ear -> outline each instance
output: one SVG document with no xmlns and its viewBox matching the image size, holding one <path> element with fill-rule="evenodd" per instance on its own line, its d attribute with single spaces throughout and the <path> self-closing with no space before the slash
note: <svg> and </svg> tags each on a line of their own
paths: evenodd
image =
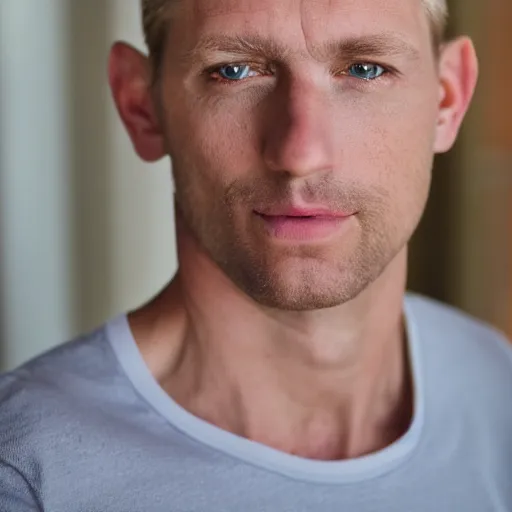
<svg viewBox="0 0 512 512">
<path fill-rule="evenodd" d="M 151 71 L 148 58 L 127 44 L 117 43 L 111 48 L 108 70 L 110 86 L 117 109 L 130 137 L 136 152 L 145 161 L 152 162 L 162 158 L 166 154 L 163 134 L 156 111 L 151 91 Z"/>
<path fill-rule="evenodd" d="M 442 153 L 451 149 L 457 137 L 463 119 L 468 109 L 474 93 L 478 76 L 478 62 L 473 44 L 469 38 L 460 38 L 444 45 L 441 52 L 439 67 L 440 89 L 440 95 L 439 112 L 436 130 L 436 137 L 434 149 L 436 153 Z"/>
</svg>

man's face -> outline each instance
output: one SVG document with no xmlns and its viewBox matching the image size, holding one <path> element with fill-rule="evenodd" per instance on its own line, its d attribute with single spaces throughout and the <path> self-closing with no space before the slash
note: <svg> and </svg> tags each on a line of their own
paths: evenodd
<svg viewBox="0 0 512 512">
<path fill-rule="evenodd" d="M 378 276 L 407 243 L 423 212 L 429 189 L 440 89 L 428 18 L 419 0 L 176 0 L 158 90 L 167 147 L 173 161 L 177 205 L 186 227 L 214 262 L 247 294 L 262 304 L 282 309 L 307 310 L 336 306 L 355 297 Z"/>
</svg>

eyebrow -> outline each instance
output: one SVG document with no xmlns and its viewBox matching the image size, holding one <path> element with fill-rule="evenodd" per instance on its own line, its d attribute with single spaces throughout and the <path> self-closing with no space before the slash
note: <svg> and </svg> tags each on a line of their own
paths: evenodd
<svg viewBox="0 0 512 512">
<path fill-rule="evenodd" d="M 310 48 L 310 52 L 318 59 L 324 60 L 337 59 L 350 60 L 363 57 L 374 57 L 403 56 L 411 60 L 417 60 L 421 57 L 419 50 L 401 38 L 393 34 L 377 34 L 332 41 Z M 213 35 L 203 38 L 190 50 L 184 53 L 179 60 L 186 62 L 204 61 L 209 55 L 221 53 L 246 57 L 262 57 L 275 61 L 283 61 L 293 51 L 277 42 L 256 35 L 242 36 Z"/>
<path fill-rule="evenodd" d="M 420 52 L 416 47 L 395 35 L 380 34 L 382 35 L 376 35 L 345 39 L 340 41 L 329 42 L 318 49 L 318 53 L 323 56 L 326 60 L 332 55 L 341 59 L 349 59 L 365 56 L 383 57 L 392 56 L 403 56 L 411 60 L 418 60 L 420 57 Z"/>
<path fill-rule="evenodd" d="M 264 56 L 269 59 L 274 60 L 283 60 L 290 52 L 281 45 L 274 41 L 257 36 L 236 36 L 214 35 L 202 39 L 190 50 L 183 54 L 180 60 L 191 62 L 202 59 L 209 54 L 220 53 L 249 56 Z"/>
</svg>

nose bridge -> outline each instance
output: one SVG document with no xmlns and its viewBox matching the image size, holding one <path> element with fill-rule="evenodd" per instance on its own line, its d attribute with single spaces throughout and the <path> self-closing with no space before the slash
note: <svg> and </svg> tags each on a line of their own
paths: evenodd
<svg viewBox="0 0 512 512">
<path fill-rule="evenodd" d="M 291 122 L 290 126 L 298 134 L 319 128 L 325 125 L 326 119 L 328 115 L 328 104 L 326 92 L 313 83 L 296 84 L 290 88 L 289 109 Z"/>
<path fill-rule="evenodd" d="M 302 80 L 290 80 L 277 89 L 273 101 L 271 120 L 266 126 L 264 137 L 264 157 L 270 169 L 300 176 L 321 172 L 328 172 L 333 166 L 332 119 L 333 111 L 328 92 L 322 87 L 310 79 Z"/>
</svg>

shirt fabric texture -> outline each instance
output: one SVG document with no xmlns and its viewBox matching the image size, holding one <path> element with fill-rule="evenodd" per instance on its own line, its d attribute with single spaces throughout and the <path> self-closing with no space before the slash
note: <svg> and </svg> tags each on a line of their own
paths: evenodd
<svg viewBox="0 0 512 512">
<path fill-rule="evenodd" d="M 338 461 L 316 461 L 290 455 L 226 432 L 190 414 L 171 399 L 152 377 L 137 348 L 125 315 L 118 316 L 97 330 L 65 344 L 0 377 L 0 511 L 11 512 L 310 512 L 512 512 L 512 351 L 506 339 L 494 329 L 454 309 L 415 295 L 407 295 L 404 302 L 409 354 L 413 383 L 414 407 L 412 423 L 404 436 L 383 450 L 357 459 Z"/>
</svg>

